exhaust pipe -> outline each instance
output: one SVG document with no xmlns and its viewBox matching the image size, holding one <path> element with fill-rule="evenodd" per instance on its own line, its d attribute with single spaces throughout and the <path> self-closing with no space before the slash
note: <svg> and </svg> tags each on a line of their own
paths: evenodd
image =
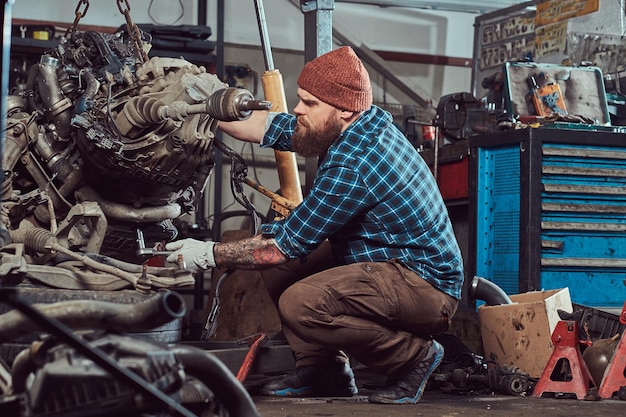
<svg viewBox="0 0 626 417">
<path fill-rule="evenodd" d="M 494 305 L 511 304 L 513 303 L 506 293 L 498 286 L 494 283 L 482 277 L 475 276 L 472 281 L 469 291 L 469 296 L 471 300 L 480 300 L 484 301 L 489 305 Z"/>
</svg>

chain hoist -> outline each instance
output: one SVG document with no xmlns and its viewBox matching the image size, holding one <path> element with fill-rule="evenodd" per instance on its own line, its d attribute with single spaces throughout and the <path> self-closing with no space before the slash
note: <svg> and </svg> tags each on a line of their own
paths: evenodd
<svg viewBox="0 0 626 417">
<path fill-rule="evenodd" d="M 72 24 L 66 31 L 63 37 L 67 38 L 71 33 L 75 32 L 77 26 L 81 18 L 85 16 L 89 7 L 89 0 L 79 0 L 79 1 L 75 10 L 75 18 Z M 81 8 L 82 5 L 85 8 Z"/>
<path fill-rule="evenodd" d="M 148 55 L 144 49 L 142 40 L 141 33 L 137 25 L 133 23 L 130 14 L 131 8 L 127 0 L 117 0 L 118 9 L 125 17 L 127 25 L 127 29 L 130 36 L 139 55 L 143 62 L 147 62 L 149 58 Z"/>
</svg>

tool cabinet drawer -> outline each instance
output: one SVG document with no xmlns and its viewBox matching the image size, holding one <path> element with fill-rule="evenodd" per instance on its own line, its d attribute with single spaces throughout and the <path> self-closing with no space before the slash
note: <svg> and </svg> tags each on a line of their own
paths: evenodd
<svg viewBox="0 0 626 417">
<path fill-rule="evenodd" d="M 470 273 L 492 280 L 509 294 L 569 287 L 573 303 L 602 307 L 621 307 L 626 299 L 626 146 L 626 136 L 618 133 L 529 129 L 529 131 L 489 135 L 470 141 L 470 216 L 476 220 L 470 223 Z"/>
</svg>

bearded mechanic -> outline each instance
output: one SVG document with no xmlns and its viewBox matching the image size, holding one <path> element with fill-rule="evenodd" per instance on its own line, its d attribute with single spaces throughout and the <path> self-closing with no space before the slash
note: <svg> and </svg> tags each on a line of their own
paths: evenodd
<svg viewBox="0 0 626 417">
<path fill-rule="evenodd" d="M 190 267 L 261 270 L 264 282 L 278 310 L 284 334 L 294 354 L 296 366 L 292 372 L 263 386 L 260 393 L 276 396 L 350 396 L 359 392 L 350 363 L 351 358 L 387 376 L 387 384 L 369 396 L 369 402 L 399 404 L 418 403 L 432 373 L 442 361 L 444 350 L 432 335 L 446 331 L 458 307 L 463 279 L 462 259 L 447 210 L 430 170 L 414 147 L 394 124 L 391 114 L 372 104 L 372 88 L 368 72 L 353 50 L 344 46 L 313 59 L 304 66 L 297 81 L 299 101 L 291 114 L 256 111 L 246 121 L 220 122 L 219 128 L 238 139 L 320 160 L 312 188 L 287 218 L 262 224 L 258 236 L 228 243 L 184 239 L 166 244 L 166 249 L 175 251 L 167 259 L 175 263 L 181 253 Z"/>
</svg>

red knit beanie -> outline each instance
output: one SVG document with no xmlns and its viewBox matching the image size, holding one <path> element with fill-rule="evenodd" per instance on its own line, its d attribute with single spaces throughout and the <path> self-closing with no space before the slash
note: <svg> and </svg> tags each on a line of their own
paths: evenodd
<svg viewBox="0 0 626 417">
<path fill-rule="evenodd" d="M 369 109 L 372 104 L 372 89 L 368 72 L 351 47 L 344 46 L 313 59 L 304 66 L 297 81 L 298 86 L 326 103 L 343 110 L 352 111 L 361 111 Z"/>
</svg>

